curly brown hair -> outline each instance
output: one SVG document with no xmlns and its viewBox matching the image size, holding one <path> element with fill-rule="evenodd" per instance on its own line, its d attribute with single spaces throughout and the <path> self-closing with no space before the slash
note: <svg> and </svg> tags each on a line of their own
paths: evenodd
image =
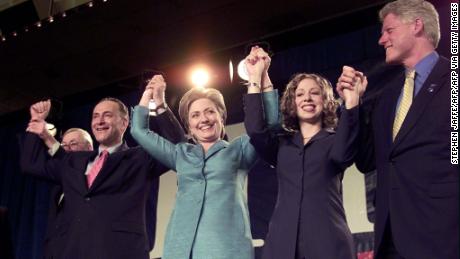
<svg viewBox="0 0 460 259">
<path fill-rule="evenodd" d="M 282 114 L 283 126 L 287 131 L 296 132 L 300 129 L 295 100 L 295 92 L 300 82 L 306 79 L 313 79 L 321 89 L 323 100 L 322 128 L 336 128 L 338 120 L 336 112 L 340 102 L 334 98 L 333 89 L 331 83 L 323 77 L 316 74 L 300 73 L 294 75 L 287 85 L 281 100 L 280 109 Z"/>
</svg>

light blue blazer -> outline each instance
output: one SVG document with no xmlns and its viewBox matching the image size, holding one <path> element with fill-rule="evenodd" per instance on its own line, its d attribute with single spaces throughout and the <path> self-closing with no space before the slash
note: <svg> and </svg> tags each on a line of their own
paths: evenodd
<svg viewBox="0 0 460 259">
<path fill-rule="evenodd" d="M 250 259 L 254 258 L 248 211 L 244 189 L 247 172 L 257 159 L 256 153 L 247 135 L 240 136 L 229 143 L 223 140 L 218 141 L 205 154 L 202 146 L 188 143 L 180 143 L 175 145 L 148 129 L 148 109 L 137 105 L 133 110 L 131 128 L 131 134 L 140 145 L 156 159 L 171 169 L 177 171 L 178 187 L 175 206 L 168 225 L 165 241 L 163 259 Z M 272 113 L 268 118 L 274 118 L 269 124 L 275 124 L 278 120 L 278 99 L 277 90 L 263 94 L 263 100 L 272 100 L 265 104 L 265 114 Z"/>
</svg>

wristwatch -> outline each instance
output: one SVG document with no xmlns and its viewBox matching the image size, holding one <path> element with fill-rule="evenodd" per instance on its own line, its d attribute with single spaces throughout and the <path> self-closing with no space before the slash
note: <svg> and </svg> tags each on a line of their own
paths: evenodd
<svg viewBox="0 0 460 259">
<path fill-rule="evenodd" d="M 165 102 L 164 101 L 161 105 L 157 106 L 157 108 L 155 110 L 157 116 L 163 113 L 167 110 L 167 106 Z"/>
</svg>

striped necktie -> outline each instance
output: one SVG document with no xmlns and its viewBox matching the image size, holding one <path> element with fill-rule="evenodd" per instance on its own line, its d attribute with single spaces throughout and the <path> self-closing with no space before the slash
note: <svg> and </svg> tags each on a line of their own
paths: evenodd
<svg viewBox="0 0 460 259">
<path fill-rule="evenodd" d="M 407 72 L 403 88 L 402 95 L 399 105 L 397 109 L 393 125 L 393 133 L 392 135 L 394 140 L 399 131 L 404 120 L 412 103 L 414 91 L 414 86 L 415 70 L 411 70 Z"/>
</svg>

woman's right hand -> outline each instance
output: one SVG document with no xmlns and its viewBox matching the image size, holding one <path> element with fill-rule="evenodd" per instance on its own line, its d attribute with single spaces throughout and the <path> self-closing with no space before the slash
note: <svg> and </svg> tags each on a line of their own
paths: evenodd
<svg viewBox="0 0 460 259">
<path fill-rule="evenodd" d="M 257 46 L 253 47 L 252 47 L 250 54 L 245 58 L 246 69 L 248 73 L 249 79 L 260 80 L 265 69 L 265 64 L 262 59 L 258 56 Z"/>
<path fill-rule="evenodd" d="M 267 53 L 263 49 L 258 47 L 259 46 L 255 46 L 251 48 L 251 53 L 246 57 L 245 61 L 246 67 L 248 74 L 249 79 L 248 80 L 248 93 L 260 93 L 262 89 L 266 89 L 266 84 L 271 85 L 271 82 L 268 76 L 267 71 L 270 64 L 270 59 Z"/>
<path fill-rule="evenodd" d="M 162 105 L 165 101 L 165 95 L 166 83 L 162 75 L 154 75 L 147 85 L 144 91 L 140 101 L 139 104 L 141 106 L 148 107 L 150 100 L 154 100 L 157 106 Z"/>
</svg>

